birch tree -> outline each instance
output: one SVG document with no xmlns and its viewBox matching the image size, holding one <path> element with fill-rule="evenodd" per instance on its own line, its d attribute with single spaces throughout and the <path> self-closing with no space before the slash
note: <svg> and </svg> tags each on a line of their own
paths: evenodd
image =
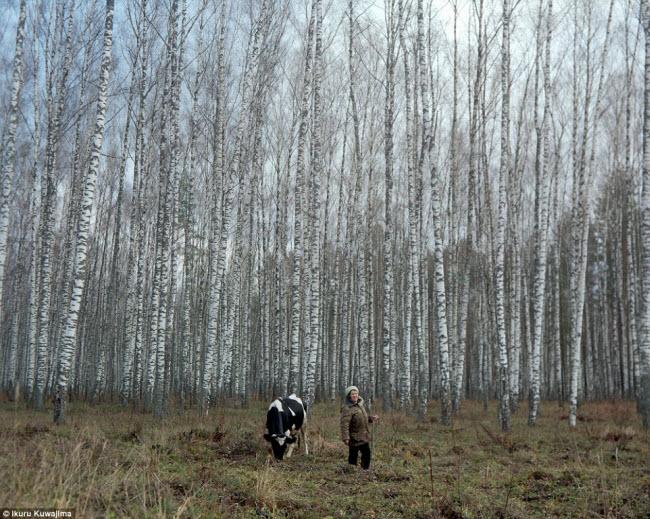
<svg viewBox="0 0 650 519">
<path fill-rule="evenodd" d="M 409 408 L 411 401 L 411 346 L 413 314 L 415 313 L 415 325 L 416 352 L 420 347 L 420 329 L 418 320 L 419 312 L 419 297 L 417 241 L 417 219 L 416 198 L 414 194 L 414 170 L 412 162 L 413 154 L 413 130 L 412 111 L 410 95 L 410 78 L 409 53 L 404 34 L 404 23 L 399 26 L 399 42 L 403 53 L 405 113 L 406 153 L 408 212 L 408 223 L 409 227 L 408 246 L 409 262 L 407 272 L 405 302 L 406 307 L 404 333 L 404 345 L 402 356 L 400 386 L 400 405 L 404 408 Z M 399 0 L 400 20 L 405 18 L 403 1 Z"/>
<path fill-rule="evenodd" d="M 429 169 L 431 188 L 431 210 L 434 245 L 434 270 L 435 318 L 439 356 L 440 398 L 441 406 L 441 420 L 444 425 L 451 425 L 451 404 L 450 369 L 447 327 L 445 277 L 443 251 L 442 215 L 440 198 L 441 182 L 438 169 L 435 164 L 435 158 L 431 157 L 435 143 L 433 126 L 429 108 L 430 89 L 424 42 L 424 18 L 423 1 L 418 0 L 417 20 L 418 28 L 417 38 L 420 91 L 421 114 L 421 146 L 418 169 L 423 172 L 425 164 L 429 164 Z M 420 391 L 424 391 L 424 382 L 426 375 L 423 371 L 425 364 L 422 354 L 419 359 L 420 365 Z M 427 402 L 420 393 L 419 403 L 421 407 L 419 411 L 421 417 L 426 411 L 423 405 Z"/>
<path fill-rule="evenodd" d="M 505 234 L 507 213 L 506 200 L 506 180 L 508 171 L 510 155 L 509 144 L 510 102 L 509 98 L 510 92 L 510 5 L 509 0 L 503 0 L 502 21 L 501 78 L 501 153 L 499 173 L 498 218 L 496 233 L 496 261 L 495 266 L 496 294 L 496 320 L 498 343 L 499 367 L 498 384 L 500 405 L 499 410 L 501 429 L 505 432 L 510 431 L 510 410 L 509 403 L 508 366 L 504 305 L 505 292 L 504 287 Z"/>
<path fill-rule="evenodd" d="M 641 267 L 642 287 L 642 313 L 640 321 L 640 338 L 639 356 L 640 372 L 638 404 L 643 424 L 646 429 L 650 428 L 650 4 L 647 0 L 643 0 L 641 6 L 641 21 L 645 37 L 644 88 L 643 141 L 641 227 L 641 237 L 643 254 Z"/>
<path fill-rule="evenodd" d="M 23 47 L 25 35 L 26 7 L 25 0 L 21 0 L 16 34 L 11 93 L 9 112 L 8 134 L 6 146 L 6 157 L 2 174 L 0 192 L 0 319 L 3 311 L 2 303 L 3 285 L 7 252 L 7 236 L 8 232 L 10 195 L 15 169 L 16 156 L 15 158 L 16 133 L 21 92 L 23 83 Z"/>
<path fill-rule="evenodd" d="M 607 55 L 612 16 L 613 2 L 610 1 L 603 47 L 600 60 L 600 68 L 592 115 L 591 108 L 593 93 L 593 72 L 591 62 L 591 46 L 593 37 L 591 33 L 592 13 L 593 6 L 588 5 L 587 30 L 585 94 L 582 127 L 582 140 L 578 147 L 578 109 L 576 37 L 574 35 L 574 50 L 573 127 L 572 158 L 574 175 L 573 200 L 573 247 L 571 261 L 571 303 L 572 307 L 571 336 L 571 369 L 569 422 L 572 427 L 576 426 L 580 380 L 582 339 L 583 329 L 589 227 L 588 212 L 589 203 L 588 180 L 594 164 L 596 133 L 604 74 L 604 67 Z M 577 32 L 577 5 L 574 5 L 574 22 Z M 592 138 L 590 155 L 587 155 L 589 143 L 588 138 L 591 133 Z"/>
<path fill-rule="evenodd" d="M 87 249 L 91 215 L 95 196 L 95 187 L 99 165 L 100 154 L 104 136 L 105 117 L 108 93 L 108 84 L 111 60 L 113 21 L 114 0 L 106 0 L 106 8 L 101 66 L 99 77 L 99 91 L 95 129 L 91 147 L 91 158 L 84 186 L 82 206 L 78 231 L 76 250 L 76 263 L 73 292 L 70 298 L 64 343 L 59 353 L 57 386 L 55 398 L 54 417 L 54 422 L 61 425 L 65 420 L 65 403 L 67 395 L 69 371 L 72 357 L 74 353 L 77 331 L 77 321 L 81 300 L 83 296 L 86 271 Z"/>
<path fill-rule="evenodd" d="M 546 42 L 544 72 L 544 105 L 541 125 L 541 129 L 537 132 L 538 138 L 541 137 L 543 150 L 541 158 L 537 160 L 536 183 L 536 212 L 535 216 L 536 240 L 534 294 L 534 325 L 532 359 L 532 376 L 529 401 L 529 413 L 528 422 L 530 426 L 536 423 L 540 398 L 540 369 L 542 349 L 542 332 L 544 325 L 547 259 L 547 242 L 548 184 L 550 176 L 547 171 L 550 158 L 548 127 L 550 96 L 550 55 L 551 33 L 552 0 L 549 0 L 546 15 Z M 540 28 L 542 26 L 540 2 Z"/>
<path fill-rule="evenodd" d="M 310 306 L 309 311 L 310 318 L 309 329 L 309 344 L 306 383 L 303 393 L 309 410 L 315 399 L 315 380 L 317 353 L 320 342 L 320 268 L 320 179 L 323 168 L 322 150 L 321 105 L 321 82 L 323 63 L 322 52 L 322 0 L 315 0 L 316 22 L 313 91 L 313 126 L 312 147 L 313 145 L 310 197 L 311 242 L 310 246 L 311 266 Z"/>
<path fill-rule="evenodd" d="M 225 263 L 232 211 L 233 189 L 230 171 L 226 171 L 225 158 L 225 67 L 225 22 L 226 18 L 225 3 L 221 3 L 220 30 L 218 45 L 217 99 L 215 105 L 215 122 L 213 132 L 213 166 L 211 184 L 212 191 L 211 204 L 212 208 L 210 249 L 209 280 L 209 306 L 207 338 L 207 347 L 204 364 L 201 403 L 201 412 L 206 414 L 208 410 L 217 343 L 218 316 L 221 309 L 225 271 Z M 218 199 L 220 195 L 222 199 L 221 210 L 221 219 L 217 218 Z M 221 194 L 217 189 L 221 185 Z"/>
<path fill-rule="evenodd" d="M 300 298 L 302 271 L 303 273 L 303 213 L 302 204 L 305 169 L 305 150 L 311 91 L 312 75 L 312 54 L 313 34 L 315 22 L 315 1 L 312 0 L 309 23 L 305 48 L 305 58 L 300 108 L 297 149 L 294 207 L 293 265 L 291 291 L 290 354 L 289 384 L 288 392 L 298 392 L 299 370 L 299 355 L 301 302 Z"/>
<path fill-rule="evenodd" d="M 393 257 L 393 224 L 392 218 L 393 161 L 393 127 L 395 96 L 395 75 L 398 29 L 400 21 L 396 20 L 397 12 L 395 0 L 386 0 L 385 5 L 386 31 L 386 76 L 384 82 L 385 99 L 384 106 L 384 159 L 385 163 L 384 210 L 384 237 L 382 250 L 383 254 L 384 273 L 383 282 L 383 318 L 382 361 L 382 394 L 384 410 L 392 409 L 393 389 L 391 377 L 391 354 L 394 350 L 394 321 L 395 317 L 393 292 L 394 288 Z"/>
</svg>

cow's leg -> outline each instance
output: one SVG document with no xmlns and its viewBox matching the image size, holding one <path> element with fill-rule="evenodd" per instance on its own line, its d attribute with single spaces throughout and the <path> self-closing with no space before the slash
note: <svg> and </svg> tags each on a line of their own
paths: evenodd
<svg viewBox="0 0 650 519">
<path fill-rule="evenodd" d="M 309 453 L 308 445 L 307 440 L 306 427 L 303 426 L 299 431 L 299 435 L 300 441 L 304 446 L 305 455 L 308 455 Z"/>
<path fill-rule="evenodd" d="M 295 445 L 295 443 L 292 443 L 288 445 L 285 455 L 286 458 L 290 458 L 294 449 Z"/>
</svg>

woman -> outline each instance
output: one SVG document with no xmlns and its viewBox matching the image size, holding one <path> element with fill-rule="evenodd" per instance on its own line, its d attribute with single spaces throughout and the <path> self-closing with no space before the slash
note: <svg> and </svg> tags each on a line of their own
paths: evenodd
<svg viewBox="0 0 650 519">
<path fill-rule="evenodd" d="M 361 464 L 362 468 L 367 470 L 370 466 L 371 454 L 369 442 L 370 440 L 370 434 L 368 424 L 374 422 L 378 421 L 378 416 L 374 415 L 369 416 L 364 406 L 363 401 L 356 386 L 349 386 L 345 391 L 345 400 L 341 412 L 340 423 L 342 440 L 349 448 L 348 462 L 356 467 L 359 451 L 361 454 Z"/>
</svg>

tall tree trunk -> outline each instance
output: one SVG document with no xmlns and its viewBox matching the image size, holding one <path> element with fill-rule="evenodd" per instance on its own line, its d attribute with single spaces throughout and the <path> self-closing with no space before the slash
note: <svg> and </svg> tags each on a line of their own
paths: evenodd
<svg viewBox="0 0 650 519">
<path fill-rule="evenodd" d="M 413 164 L 413 126 L 410 94 L 411 90 L 409 62 L 409 54 L 404 35 L 404 26 L 400 23 L 399 32 L 400 44 L 403 53 L 405 96 L 406 165 L 407 171 L 408 211 L 408 263 L 406 279 L 404 342 L 402 354 L 400 388 L 400 403 L 403 408 L 410 408 L 411 402 L 411 356 L 412 352 L 411 339 L 415 336 L 416 346 L 416 351 L 419 351 L 421 339 L 421 328 L 418 320 L 419 315 L 419 296 L 417 224 L 417 211 L 415 206 L 417 198 L 414 192 L 414 182 L 415 176 Z M 404 11 L 403 0 L 399 1 L 400 18 L 404 18 Z M 416 324 L 414 333 L 412 333 L 412 323 Z"/>
<path fill-rule="evenodd" d="M 387 0 L 385 7 L 386 11 L 386 39 L 387 45 L 384 108 L 384 149 L 385 171 L 384 200 L 384 219 L 383 258 L 384 271 L 383 282 L 383 311 L 382 370 L 382 396 L 384 410 L 391 410 L 393 403 L 393 393 L 391 357 L 394 353 L 395 343 L 395 328 L 394 323 L 395 317 L 393 247 L 394 233 L 392 217 L 392 199 L 394 159 L 393 126 L 395 95 L 396 38 L 399 25 L 395 20 L 395 0 Z"/>
<path fill-rule="evenodd" d="M 111 60 L 114 0 L 106 0 L 106 9 L 104 35 L 100 74 L 99 79 L 99 94 L 95 130 L 91 147 L 91 159 L 84 186 L 83 199 L 77 238 L 75 280 L 72 295 L 70 299 L 66 327 L 65 340 L 59 353 L 58 366 L 58 378 L 55 398 L 54 417 L 54 422 L 58 424 L 63 423 L 65 419 L 65 402 L 67 394 L 69 370 L 76 344 L 77 322 L 81 300 L 83 296 L 86 271 L 87 249 L 90 221 L 95 195 L 95 187 L 99 165 L 99 158 L 103 141 L 105 120 L 108 92 L 108 85 Z"/>
<path fill-rule="evenodd" d="M 645 429 L 650 428 L 650 4 L 649 0 L 643 0 L 641 15 L 645 38 L 644 94 L 643 135 L 642 194 L 641 219 L 642 262 L 641 266 L 642 290 L 642 313 L 640 321 L 639 340 L 639 372 L 640 376 L 639 385 L 638 406 Z"/>
<path fill-rule="evenodd" d="M 548 180 L 548 173 L 550 158 L 548 127 L 550 96 L 551 92 L 550 83 L 550 55 L 551 33 L 552 0 L 549 0 L 546 22 L 546 48 L 544 70 L 544 105 L 541 128 L 537 135 L 542 139 L 543 154 L 538 161 L 536 199 L 537 197 L 535 220 L 536 236 L 534 295 L 534 325 L 532 359 L 532 377 L 530 390 L 528 423 L 533 426 L 536 422 L 541 395 L 541 382 L 540 369 L 542 349 L 542 331 L 544 327 L 544 319 L 546 284 L 547 256 Z M 542 11 L 540 2 L 540 14 L 539 21 L 541 34 L 542 18 Z"/>
<path fill-rule="evenodd" d="M 221 8 L 219 41 L 218 46 L 218 71 L 217 80 L 218 90 L 215 109 L 215 121 L 213 133 L 213 166 L 211 182 L 212 195 L 210 199 L 212 207 L 210 250 L 209 277 L 209 304 L 207 330 L 207 345 L 202 380 L 201 396 L 199 410 L 200 414 L 207 414 L 210 403 L 210 393 L 212 388 L 215 358 L 217 347 L 217 333 L 223 296 L 225 276 L 225 262 L 232 215 L 233 185 L 234 179 L 231 172 L 226 173 L 225 158 L 225 66 L 225 23 L 226 18 L 225 2 L 222 2 Z M 241 133 L 243 129 L 243 108 L 238 129 L 238 137 L 241 141 Z M 221 218 L 217 219 L 219 195 L 222 199 Z M 221 193 L 217 192 L 219 183 L 221 184 Z"/>
<path fill-rule="evenodd" d="M 505 295 L 504 280 L 505 242 L 505 233 L 507 213 L 506 200 L 506 180 L 508 176 L 509 165 L 509 128 L 510 116 L 509 111 L 510 79 L 509 75 L 510 51 L 510 5 L 509 0 L 504 0 L 502 17 L 501 82 L 502 105 L 501 110 L 501 155 L 499 173 L 499 188 L 498 219 L 496 237 L 496 262 L 495 267 L 496 289 L 496 315 L 499 361 L 499 378 L 500 422 L 502 431 L 507 432 L 510 428 L 509 388 L 508 381 L 508 364 L 504 304 Z"/>
<path fill-rule="evenodd" d="M 15 150 L 16 136 L 20 98 L 23 82 L 23 45 L 25 33 L 26 7 L 25 0 L 21 0 L 17 27 L 11 91 L 8 119 L 8 136 L 6 146 L 6 158 L 0 182 L 0 319 L 2 318 L 3 302 L 3 283 L 5 275 L 5 266 L 7 254 L 7 243 L 11 187 L 15 170 L 16 156 Z"/>
<path fill-rule="evenodd" d="M 310 319 L 308 361 L 307 366 L 306 387 L 302 390 L 309 410 L 312 406 L 315 396 L 315 380 L 317 353 L 320 343 L 320 269 L 320 253 L 319 249 L 320 241 L 320 179 L 323 167 L 321 136 L 321 83 L 323 63 L 322 54 L 322 0 L 315 0 L 316 18 L 316 31 L 313 88 L 313 130 L 312 141 L 313 149 L 311 169 L 312 169 L 310 190 L 311 194 L 310 213 L 311 242 L 310 246 L 311 266 L 310 306 L 309 311 Z"/>
<path fill-rule="evenodd" d="M 307 35 L 302 97 L 300 107 L 300 117 L 296 166 L 296 173 L 294 207 L 293 266 L 291 292 L 290 365 L 288 387 L 288 392 L 295 392 L 299 391 L 300 373 L 300 319 L 302 310 L 301 291 L 302 276 L 304 264 L 303 251 L 303 221 L 304 216 L 302 206 L 305 169 L 305 150 L 311 91 L 312 73 L 312 49 L 315 18 L 315 0 L 312 0 L 309 26 Z"/>
</svg>

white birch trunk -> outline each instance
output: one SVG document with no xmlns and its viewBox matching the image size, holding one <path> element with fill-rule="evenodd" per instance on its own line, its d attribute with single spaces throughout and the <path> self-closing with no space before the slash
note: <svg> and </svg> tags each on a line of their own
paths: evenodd
<svg viewBox="0 0 650 519">
<path fill-rule="evenodd" d="M 573 147 L 574 181 L 577 185 L 574 189 L 574 244 L 572 262 L 572 317 L 571 352 L 571 372 L 569 422 L 571 427 L 575 427 L 577 419 L 577 410 L 582 362 L 581 357 L 587 261 L 589 228 L 588 213 L 589 195 L 588 191 L 589 181 L 588 176 L 593 168 L 595 153 L 596 128 L 599 117 L 602 89 L 612 16 L 613 0 L 610 3 L 602 55 L 600 65 L 600 74 L 596 92 L 595 106 L 593 112 L 591 133 L 592 139 L 589 163 L 586 162 L 589 130 L 589 120 L 592 86 L 590 59 L 587 59 L 586 90 L 583 119 L 582 140 L 579 159 L 575 141 L 577 129 L 577 92 L 574 84 L 574 140 Z M 587 31 L 590 35 L 587 41 L 586 55 L 590 55 L 592 15 L 589 10 Z M 577 74 L 574 55 L 574 77 Z"/>
<path fill-rule="evenodd" d="M 55 398 L 54 423 L 63 423 L 65 419 L 65 402 L 68 386 L 68 379 L 71 361 L 74 354 L 77 331 L 77 322 L 81 300 L 83 296 L 86 273 L 87 246 L 92 209 L 94 201 L 96 180 L 99 167 L 99 158 L 103 141 L 108 89 L 108 84 L 111 61 L 113 19 L 113 6 L 114 0 L 107 0 L 105 22 L 103 46 L 99 82 L 99 94 L 95 130 L 91 147 L 91 159 L 84 187 L 83 198 L 76 248 L 76 265 L 75 280 L 72 295 L 69 303 L 68 316 L 66 323 L 65 341 L 59 353 L 57 389 Z"/>
<path fill-rule="evenodd" d="M 21 0 L 17 27 L 11 91 L 8 119 L 8 139 L 6 145 L 6 158 L 0 186 L 0 319 L 2 315 L 3 287 L 5 265 L 7 254 L 7 242 L 9 218 L 10 196 L 15 168 L 16 157 L 15 148 L 20 96 L 23 83 L 23 45 L 25 33 L 26 7 L 25 0 Z"/>
<path fill-rule="evenodd" d="M 550 59 L 552 0 L 549 0 L 546 22 L 546 48 L 544 70 L 544 106 L 541 127 L 541 132 L 543 151 L 538 167 L 537 191 L 536 230 L 535 272 L 534 287 L 534 327 L 532 353 L 532 377 L 530 391 L 528 425 L 535 425 L 537 418 L 541 395 L 541 375 L 540 371 L 542 348 L 542 332 L 544 328 L 544 317 L 546 285 L 547 253 L 548 185 L 550 155 L 548 129 L 549 110 L 551 89 L 550 84 Z M 540 6 L 540 28 L 542 23 L 541 16 L 541 3 Z"/>
<path fill-rule="evenodd" d="M 424 12 L 422 0 L 418 0 L 417 9 L 417 35 L 418 73 L 416 78 L 419 83 L 421 108 L 421 143 L 417 171 L 419 187 L 416 191 L 422 193 L 422 180 L 426 162 L 429 157 L 431 145 L 428 84 L 426 71 L 427 67 L 424 40 Z M 423 340 L 418 350 L 418 416 L 422 421 L 426 413 L 429 388 L 429 366 L 426 362 L 428 346 L 427 341 Z M 445 354 L 448 362 L 448 353 L 446 341 L 446 320 L 444 324 L 445 329 L 443 333 L 438 320 L 439 345 L 439 354 L 441 359 Z M 450 394 L 445 395 L 441 393 L 441 413 L 443 417 L 443 422 L 447 423 L 451 419 L 448 399 Z M 421 264 L 421 269 L 425 269 L 425 272 L 421 272 L 420 279 L 424 280 L 426 276 L 426 266 Z M 438 309 L 444 314 L 446 305 L 444 301 L 444 288 L 442 292 L 443 300 L 443 306 Z M 439 204 L 435 206 L 438 212 L 434 217 L 434 224 L 439 217 Z M 420 212 L 420 231 L 422 232 L 423 211 Z M 429 282 L 423 282 L 421 286 L 426 290 Z M 437 246 L 439 234 L 437 232 L 435 237 Z M 436 253 L 436 269 L 438 266 L 438 257 Z M 433 175 L 431 181 L 438 182 Z M 424 314 L 428 316 L 428 305 Z M 422 337 L 428 337 L 429 333 L 424 333 Z M 436 305 L 441 304 L 436 297 Z M 443 388 L 448 388 L 448 384 L 443 384 Z M 444 283 L 444 270 L 441 277 Z M 439 294 L 436 285 L 436 296 Z M 442 251 L 442 243 L 439 250 Z"/>
<path fill-rule="evenodd" d="M 51 260 L 53 236 L 55 227 L 54 216 L 55 195 L 54 178 L 57 156 L 56 149 L 59 136 L 61 111 L 63 107 L 63 95 L 70 64 L 70 49 L 68 40 L 57 88 L 57 101 L 54 100 L 54 87 L 55 79 L 53 65 L 56 55 L 56 41 L 48 32 L 45 49 L 45 70 L 47 97 L 47 135 L 45 163 L 45 173 L 41 188 L 41 217 L 39 233 L 40 237 L 39 274 L 39 297 L 37 330 L 38 328 L 37 365 L 35 376 L 34 404 L 37 409 L 42 409 L 46 383 L 51 376 L 51 364 L 53 360 L 50 350 L 50 327 L 51 285 L 52 269 Z M 57 6 L 53 24 L 56 30 L 63 32 L 63 15 L 61 6 Z"/>
<path fill-rule="evenodd" d="M 643 0 L 641 15 L 645 38 L 644 89 L 643 140 L 641 224 L 642 259 L 641 268 L 642 289 L 641 293 L 642 303 L 642 312 L 640 320 L 639 341 L 639 385 L 638 406 L 643 424 L 646 429 L 650 428 L 650 2 Z"/>
<path fill-rule="evenodd" d="M 504 305 L 505 294 L 504 279 L 505 247 L 505 231 L 507 223 L 506 181 L 510 164 L 509 141 L 509 109 L 510 79 L 509 75 L 510 49 L 510 5 L 509 0 L 503 0 L 501 64 L 501 92 L 502 96 L 501 119 L 501 155 L 499 173 L 499 186 L 498 219 L 496 234 L 496 262 L 495 266 L 496 294 L 496 317 L 499 363 L 499 379 L 500 419 L 501 429 L 505 432 L 510 430 L 510 419 L 507 348 Z"/>
<path fill-rule="evenodd" d="M 402 356 L 400 380 L 400 404 L 403 409 L 411 408 L 411 351 L 412 325 L 414 310 L 414 294 L 419 297 L 417 255 L 417 214 L 415 208 L 414 179 L 414 170 L 412 162 L 413 153 L 412 130 L 412 121 L 410 91 L 409 53 L 404 36 L 404 27 L 400 24 L 399 33 L 400 43 L 403 53 L 405 96 L 405 114 L 407 177 L 408 209 L 408 224 L 409 228 L 408 241 L 408 250 L 409 260 L 407 269 L 405 301 L 406 306 L 404 332 L 404 346 L 402 350 Z M 404 17 L 402 0 L 399 3 L 400 18 Z M 416 325 L 415 335 L 418 346 L 420 329 Z M 419 314 L 419 309 L 415 303 L 415 316 Z"/>
<path fill-rule="evenodd" d="M 218 95 L 216 104 L 214 146 L 214 165 L 212 177 L 212 215 L 212 235 L 210 241 L 211 258 L 209 266 L 209 305 L 207 338 L 208 338 L 202 382 L 200 413 L 207 414 L 210 403 L 210 393 L 212 388 L 215 359 L 217 344 L 217 332 L 222 301 L 225 273 L 225 263 L 232 215 L 233 185 L 233 179 L 232 172 L 225 173 L 225 115 L 225 18 L 226 14 L 225 2 L 222 2 L 222 10 L 220 20 L 220 31 L 218 47 Z M 219 230 L 217 218 L 217 202 L 218 198 L 217 185 L 221 180 L 222 194 L 222 206 Z M 243 131 L 243 120 L 241 120 L 237 131 L 239 140 Z M 216 240 L 219 232 L 219 241 Z M 243 119 L 243 111 L 240 118 Z M 235 163 L 234 168 L 239 166 Z"/>
<path fill-rule="evenodd" d="M 311 258 L 310 287 L 310 333 L 306 379 L 306 386 L 303 391 L 308 409 L 313 405 L 315 394 L 315 381 L 317 354 L 320 342 L 320 253 L 319 249 L 320 241 L 320 179 L 323 167 L 322 160 L 321 127 L 321 83 L 323 63 L 322 56 L 322 0 L 315 0 L 316 18 L 316 30 L 313 89 L 313 134 L 312 139 L 313 151 L 312 158 L 310 220 L 311 235 L 310 254 Z"/>
<path fill-rule="evenodd" d="M 307 35 L 302 97 L 300 105 L 300 116 L 296 168 L 294 208 L 293 265 L 291 291 L 290 351 L 290 362 L 288 386 L 288 393 L 299 391 L 300 375 L 300 326 L 302 309 L 301 288 L 303 269 L 303 221 L 304 216 L 302 206 L 305 169 L 305 148 L 311 91 L 312 72 L 312 44 L 315 19 L 315 0 L 312 0 L 309 26 Z"/>
<path fill-rule="evenodd" d="M 146 0 L 143 0 L 140 5 L 141 13 L 142 33 L 137 36 L 141 39 L 137 48 L 141 55 L 140 68 L 140 75 L 138 79 L 139 101 L 138 113 L 135 130 L 135 151 L 129 238 L 129 251 L 127 269 L 128 290 L 127 305 L 127 342 L 124 352 L 121 388 L 122 403 L 126 404 L 130 398 L 137 396 L 135 390 L 138 372 L 137 363 L 141 355 L 141 345 L 135 343 L 139 333 L 137 326 L 141 309 L 142 295 L 141 270 L 143 266 L 141 262 L 143 252 L 142 247 L 144 240 L 142 225 L 144 218 L 142 207 L 142 189 L 144 172 L 144 119 L 147 58 L 145 50 L 147 39 L 147 25 L 144 21 L 144 14 L 146 10 Z"/>
<path fill-rule="evenodd" d="M 28 326 L 29 326 L 27 348 L 28 346 L 24 384 L 25 394 L 27 398 L 32 398 L 35 385 L 35 375 L 37 348 L 38 302 L 39 295 L 38 284 L 38 246 L 39 242 L 37 232 L 38 208 L 38 192 L 39 188 L 38 167 L 41 140 L 40 121 L 40 104 L 39 97 L 35 96 L 33 101 L 34 119 L 34 147 L 32 165 L 32 188 L 30 202 L 30 235 L 31 243 L 30 258 L 29 295 Z M 32 42 L 32 51 L 34 56 L 33 69 L 33 78 L 34 84 L 38 84 L 37 80 L 39 72 L 38 59 L 34 51 L 35 37 Z M 37 31 L 34 27 L 34 36 Z"/>
</svg>

